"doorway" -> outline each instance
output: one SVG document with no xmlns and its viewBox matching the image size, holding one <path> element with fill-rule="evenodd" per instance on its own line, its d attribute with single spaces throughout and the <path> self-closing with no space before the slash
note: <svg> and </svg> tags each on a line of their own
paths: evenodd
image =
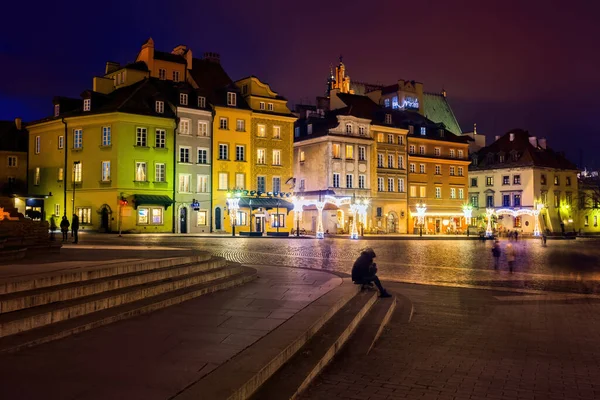
<svg viewBox="0 0 600 400">
<path fill-rule="evenodd" d="M 263 233 L 264 227 L 264 217 L 262 216 L 257 216 L 255 217 L 256 227 L 256 232 L 260 232 Z"/>
<path fill-rule="evenodd" d="M 180 209 L 180 233 L 188 233 L 187 230 L 187 207 L 183 206 Z"/>
<path fill-rule="evenodd" d="M 106 233 L 108 233 L 111 231 L 110 222 L 112 211 L 108 205 L 106 204 L 105 204 L 101 207 L 100 212 L 100 230 Z"/>
<path fill-rule="evenodd" d="M 217 230 L 217 231 L 222 229 L 221 226 L 221 209 L 220 207 L 216 207 L 215 210 L 215 230 Z"/>
<path fill-rule="evenodd" d="M 441 232 L 441 221 L 440 219 L 436 219 L 435 222 L 435 233 L 438 234 Z"/>
</svg>

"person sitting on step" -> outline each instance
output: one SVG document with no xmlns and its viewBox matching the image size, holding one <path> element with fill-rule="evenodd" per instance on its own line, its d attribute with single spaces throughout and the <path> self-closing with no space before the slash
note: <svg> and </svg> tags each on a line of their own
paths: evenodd
<svg viewBox="0 0 600 400">
<path fill-rule="evenodd" d="M 363 290 L 367 286 L 372 286 L 373 282 L 376 285 L 380 292 L 380 298 L 392 297 L 383 287 L 379 279 L 376 274 L 377 270 L 376 264 L 372 261 L 376 256 L 374 251 L 368 247 L 367 249 L 363 250 L 355 262 L 352 269 L 352 279 L 354 283 L 362 285 Z"/>
</svg>

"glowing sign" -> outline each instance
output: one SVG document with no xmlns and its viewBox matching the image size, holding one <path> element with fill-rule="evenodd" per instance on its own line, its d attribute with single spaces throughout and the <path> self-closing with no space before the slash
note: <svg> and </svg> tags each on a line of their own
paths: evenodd
<svg viewBox="0 0 600 400">
<path fill-rule="evenodd" d="M 402 108 L 405 109 L 419 109 L 419 102 L 418 98 L 410 97 L 405 97 L 402 104 Z"/>
</svg>

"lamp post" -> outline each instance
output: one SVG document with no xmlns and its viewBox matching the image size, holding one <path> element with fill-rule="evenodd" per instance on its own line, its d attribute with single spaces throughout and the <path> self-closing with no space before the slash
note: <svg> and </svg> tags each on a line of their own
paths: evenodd
<svg viewBox="0 0 600 400">
<path fill-rule="evenodd" d="M 324 237 L 324 231 L 323 227 L 322 214 L 325 204 L 324 202 L 320 201 L 316 203 L 317 213 L 318 211 L 317 220 L 317 227 L 316 238 L 319 239 L 323 239 Z"/>
<path fill-rule="evenodd" d="M 420 230 L 419 232 L 419 236 L 422 237 L 422 231 L 425 219 L 426 207 L 427 206 L 423 203 L 417 203 L 416 207 L 418 222 Z"/>
<path fill-rule="evenodd" d="M 74 161 L 73 164 L 73 187 L 72 202 L 72 206 L 73 214 L 75 214 L 75 200 L 76 184 L 78 180 L 77 173 L 77 166 L 81 164 L 81 162 L 79 161 Z"/>
<path fill-rule="evenodd" d="M 463 206 L 463 212 L 467 226 L 467 236 L 469 236 L 469 227 L 471 223 L 472 214 L 473 208 L 471 205 L 468 204 Z"/>
<path fill-rule="evenodd" d="M 542 209 L 544 208 L 544 204 L 542 203 L 538 203 L 534 209 L 533 211 L 534 217 L 534 236 L 541 236 L 539 219 Z"/>
<path fill-rule="evenodd" d="M 235 235 L 235 229 L 237 217 L 237 212 L 239 209 L 239 204 L 240 198 L 238 197 L 229 197 L 231 196 L 228 192 L 227 204 L 229 212 L 231 227 L 232 225 L 232 237 L 236 236 Z"/>
<path fill-rule="evenodd" d="M 487 237 L 492 237 L 493 235 L 492 227 L 491 223 L 492 217 L 494 213 L 494 209 L 492 208 L 487 208 L 486 210 L 487 220 L 488 218 L 487 225 L 485 235 Z"/>
<path fill-rule="evenodd" d="M 302 215 L 304 199 L 303 197 L 297 198 L 298 197 L 293 197 L 292 201 L 294 206 L 294 215 L 296 223 L 296 236 L 299 237 L 300 235 L 300 222 Z"/>
</svg>

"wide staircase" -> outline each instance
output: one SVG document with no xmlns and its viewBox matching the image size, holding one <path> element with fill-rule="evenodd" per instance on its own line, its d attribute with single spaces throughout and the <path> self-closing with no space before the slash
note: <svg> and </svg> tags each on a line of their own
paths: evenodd
<svg viewBox="0 0 600 400">
<path fill-rule="evenodd" d="M 49 273 L 3 279 L 0 283 L 0 353 L 14 351 L 71 335 L 80 332 L 179 303 L 206 294 L 244 284 L 256 278 L 256 270 L 229 262 L 222 258 L 214 257 L 207 253 L 196 253 L 190 256 L 136 261 L 57 271 Z"/>
</svg>

